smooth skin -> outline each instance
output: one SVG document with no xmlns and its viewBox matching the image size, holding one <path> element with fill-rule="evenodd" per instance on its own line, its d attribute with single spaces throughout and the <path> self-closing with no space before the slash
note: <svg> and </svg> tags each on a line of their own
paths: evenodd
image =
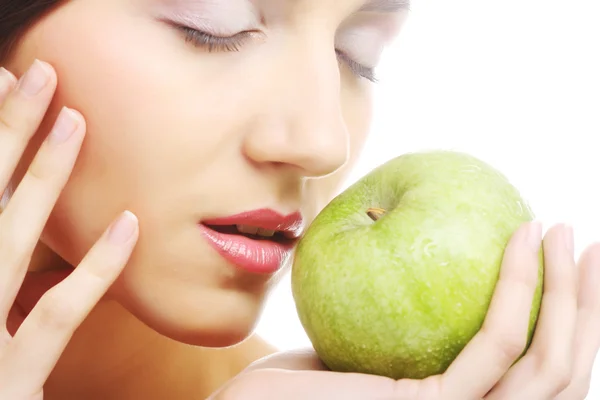
<svg viewBox="0 0 600 400">
<path fill-rule="evenodd" d="M 123 11 L 137 2 L 93 0 L 70 2 L 37 24 L 20 43 L 21 49 L 0 76 L 0 186 L 17 188 L 0 216 L 0 316 L 4 321 L 0 344 L 0 398 L 13 399 L 89 399 L 180 398 L 221 400 L 270 399 L 454 399 L 583 400 L 589 388 L 591 369 L 600 344 L 600 273 L 600 245 L 592 244 L 575 263 L 572 229 L 562 224 L 551 227 L 543 237 L 539 223 L 525 224 L 515 233 L 506 249 L 500 279 L 485 325 L 444 374 L 419 381 L 395 381 L 375 376 L 327 372 L 312 351 L 280 353 L 251 333 L 266 291 L 278 278 L 249 276 L 224 263 L 189 232 L 182 211 L 192 203 L 206 209 L 191 212 L 192 226 L 199 217 L 236 213 L 233 200 L 242 198 L 250 209 L 265 205 L 265 198 L 277 199 L 283 211 L 296 201 L 310 219 L 330 199 L 357 157 L 367 134 L 369 87 L 317 48 L 303 47 L 305 35 L 328 35 L 362 2 L 300 2 L 303 7 L 280 10 L 270 4 L 268 18 L 281 17 L 295 33 L 286 45 L 311 58 L 310 72 L 289 83 L 289 65 L 282 55 L 273 79 L 299 86 L 297 92 L 283 91 L 284 95 L 306 95 L 305 109 L 297 105 L 298 98 L 270 103 L 271 97 L 254 91 L 251 104 L 228 120 L 201 122 L 220 110 L 181 109 L 190 103 L 158 95 L 149 100 L 135 91 L 137 62 L 157 52 L 166 52 L 182 66 L 181 75 L 194 70 L 182 67 L 193 61 L 199 75 L 214 62 L 226 64 L 222 54 L 197 54 L 177 43 L 163 26 L 144 23 L 140 13 L 129 15 Z M 524 346 L 537 269 L 536 255 L 541 246 L 547 263 L 541 315 L 532 346 L 520 361 L 513 365 Z M 188 96 L 206 106 L 211 104 L 195 91 L 184 91 L 194 79 L 164 78 L 159 64 L 156 79 L 140 78 L 139 84 L 153 85 L 153 93 Z M 212 175 L 187 175 L 202 148 L 213 145 L 205 155 L 222 154 L 223 161 L 197 165 L 195 171 L 212 171 Z M 91 19 L 100 17 L 105 26 L 112 22 L 111 32 L 103 32 L 107 45 L 93 48 L 87 42 L 96 32 Z M 224 198 L 229 182 L 223 178 L 232 174 L 246 178 L 235 180 L 236 199 Z M 118 45 L 136 54 L 109 63 Z M 179 270 L 162 261 L 180 251 Z M 155 39 L 153 49 L 133 47 L 133 42 L 146 43 L 149 34 Z M 67 40 L 81 52 L 63 52 L 58 44 Z M 247 192 L 242 185 L 249 179 L 262 190 Z M 162 114 L 149 113 L 157 102 L 163 109 Z M 323 25 L 306 25 L 320 14 Z M 307 101 L 315 93 L 321 93 L 320 103 Z M 257 147 L 267 137 L 273 138 L 271 146 Z M 248 77 L 236 74 L 236 87 Z M 271 115 L 259 112 L 269 102 Z M 159 197 L 168 183 L 171 192 Z"/>
</svg>

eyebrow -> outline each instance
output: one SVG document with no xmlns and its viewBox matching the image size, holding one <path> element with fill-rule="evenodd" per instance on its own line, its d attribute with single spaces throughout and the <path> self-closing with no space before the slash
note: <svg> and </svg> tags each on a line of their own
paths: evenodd
<svg viewBox="0 0 600 400">
<path fill-rule="evenodd" d="M 361 12 L 396 12 L 410 8 L 410 0 L 368 0 L 360 9 Z"/>
</svg>

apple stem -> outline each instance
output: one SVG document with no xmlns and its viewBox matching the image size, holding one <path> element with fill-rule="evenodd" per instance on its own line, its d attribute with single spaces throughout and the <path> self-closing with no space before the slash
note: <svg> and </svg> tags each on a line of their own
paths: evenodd
<svg viewBox="0 0 600 400">
<path fill-rule="evenodd" d="M 375 208 L 371 208 L 367 209 L 367 215 L 374 221 L 376 221 L 382 217 L 386 212 L 386 210 L 381 208 L 373 207 Z"/>
</svg>

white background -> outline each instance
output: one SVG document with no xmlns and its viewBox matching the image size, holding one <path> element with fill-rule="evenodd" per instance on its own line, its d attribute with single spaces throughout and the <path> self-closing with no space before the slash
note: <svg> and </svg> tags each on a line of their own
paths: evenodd
<svg viewBox="0 0 600 400">
<path fill-rule="evenodd" d="M 384 161 L 405 152 L 435 148 L 455 149 L 469 152 L 492 164 L 506 174 L 529 201 L 539 219 L 547 226 L 556 222 L 569 222 L 574 226 L 577 256 L 589 242 L 600 240 L 600 152 L 600 3 L 596 0 L 491 0 L 413 0 L 412 12 L 398 41 L 388 50 L 379 70 L 380 81 L 377 85 L 376 114 L 372 137 L 361 162 L 349 183 Z M 271 296 L 258 327 L 258 333 L 283 350 L 311 345 L 298 321 L 291 294 L 289 274 Z M 595 369 L 589 400 L 600 400 L 600 361 Z"/>
</svg>

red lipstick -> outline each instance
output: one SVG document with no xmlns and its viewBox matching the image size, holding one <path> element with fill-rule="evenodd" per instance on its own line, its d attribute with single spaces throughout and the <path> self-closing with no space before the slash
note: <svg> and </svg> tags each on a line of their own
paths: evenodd
<svg viewBox="0 0 600 400">
<path fill-rule="evenodd" d="M 299 212 L 287 215 L 283 215 L 271 209 L 260 209 L 226 217 L 203 220 L 200 224 L 201 231 L 218 253 L 227 260 L 240 268 L 253 273 L 263 273 L 270 274 L 279 270 L 291 254 L 294 246 L 301 235 L 303 227 L 303 218 Z"/>
</svg>

